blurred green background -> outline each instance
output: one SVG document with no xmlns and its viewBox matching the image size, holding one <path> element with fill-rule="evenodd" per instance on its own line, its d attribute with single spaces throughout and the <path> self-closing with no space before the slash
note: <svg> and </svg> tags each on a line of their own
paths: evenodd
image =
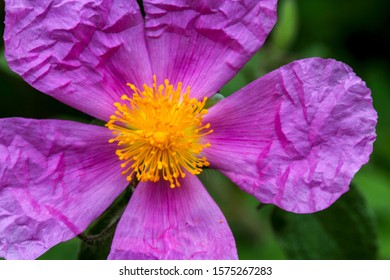
<svg viewBox="0 0 390 280">
<path fill-rule="evenodd" d="M 241 191 L 228 180 L 215 171 L 207 170 L 200 177 L 224 213 L 236 239 L 240 259 L 332 258 L 367 258 L 390 259 L 390 148 L 390 92 L 389 31 L 390 23 L 388 0 L 279 0 L 279 17 L 278 22 L 265 45 L 242 70 L 238 75 L 221 90 L 222 95 L 229 95 L 260 76 L 293 60 L 314 56 L 334 58 L 349 64 L 371 89 L 375 107 L 379 116 L 377 128 L 377 136 L 370 162 L 361 169 L 354 179 L 353 188 L 362 194 L 363 200 L 353 198 L 355 194 L 349 198 L 314 217 L 315 221 L 310 217 L 299 215 L 289 216 L 281 211 L 276 211 L 274 206 L 268 205 L 258 209 L 259 203 L 252 197 Z M 90 122 L 91 118 L 33 89 L 19 77 L 8 70 L 3 54 L 0 58 L 0 117 L 53 118 L 79 120 Z M 76 259 L 81 241 L 77 238 L 53 248 L 40 258 L 44 259 Z M 343 248 L 343 241 L 337 240 L 338 236 L 353 236 L 357 235 L 356 245 L 345 254 L 324 253 L 330 239 L 335 251 L 340 252 L 347 249 Z M 350 214 L 354 222 L 340 225 L 341 220 L 327 218 L 323 223 L 323 217 L 335 217 L 337 211 Z M 291 223 L 284 227 L 280 227 L 280 217 L 287 217 Z M 1 9 L 2 23 L 4 18 L 4 2 L 0 1 Z M 327 232 L 323 236 L 314 225 L 319 225 L 319 229 Z M 344 206 L 352 203 L 353 207 L 346 210 Z"/>
</svg>

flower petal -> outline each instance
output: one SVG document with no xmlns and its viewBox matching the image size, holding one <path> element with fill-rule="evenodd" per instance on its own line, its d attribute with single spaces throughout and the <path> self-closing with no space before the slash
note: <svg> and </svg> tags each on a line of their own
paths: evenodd
<svg viewBox="0 0 390 280">
<path fill-rule="evenodd" d="M 237 253 L 233 236 L 227 223 L 222 213 L 196 176 L 188 175 L 182 182 L 182 186 L 171 189 L 168 182 L 161 180 L 157 183 L 149 182 L 142 182 L 137 186 L 128 206 L 118 225 L 109 257 L 111 259 L 237 259 Z"/>
<path fill-rule="evenodd" d="M 107 120 L 115 110 L 113 103 L 119 100 L 121 95 L 127 90 L 126 83 L 130 82 L 139 86 L 152 79 L 151 68 L 144 38 L 144 22 L 136 0 L 53 0 L 45 1 L 23 0 L 18 1 L 6 0 L 5 38 L 5 54 L 10 67 L 35 88 L 52 96 L 60 101 L 102 120 Z"/>
<path fill-rule="evenodd" d="M 110 131 L 101 127 L 66 121 L 46 120 L 35 120 L 16 118 L 0 120 L 0 256 L 10 259 L 34 259 L 56 244 L 69 239 L 80 233 L 109 206 L 127 185 L 126 179 L 121 174 L 121 169 L 115 154 L 115 145 L 108 144 L 108 140 L 111 135 Z"/>
<path fill-rule="evenodd" d="M 276 21 L 276 6 L 277 0 L 254 0 L 232 1 L 218 0 L 212 1 L 162 0 L 144 0 L 146 15 L 146 31 L 147 43 L 154 73 L 160 81 L 167 78 L 173 83 L 182 82 L 185 87 L 191 86 L 192 97 L 200 97 L 213 95 L 217 91 L 240 70 L 240 69 L 263 44 Z"/>
<path fill-rule="evenodd" d="M 370 91 L 362 80 L 346 65 L 331 59 L 314 58 L 296 61 L 264 76 L 209 109 L 204 121 L 210 123 L 214 132 L 206 137 L 212 146 L 204 151 L 205 155 L 213 168 L 219 169 L 243 189 L 257 197 L 262 203 L 273 203 L 286 210 L 303 213 L 318 211 L 327 207 L 347 191 L 352 178 L 362 165 L 368 161 L 376 137 L 375 130 L 377 115 L 373 108 Z"/>
</svg>

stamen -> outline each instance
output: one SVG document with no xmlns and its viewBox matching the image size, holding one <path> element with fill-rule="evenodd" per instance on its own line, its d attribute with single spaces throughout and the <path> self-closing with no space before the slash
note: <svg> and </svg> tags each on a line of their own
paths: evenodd
<svg viewBox="0 0 390 280">
<path fill-rule="evenodd" d="M 203 149 L 210 147 L 210 143 L 204 143 L 203 137 L 211 133 L 210 124 L 202 124 L 203 116 L 208 112 L 204 108 L 207 98 L 199 101 L 195 98 L 190 99 L 190 87 L 186 87 L 186 91 L 182 94 L 182 83 L 178 83 L 176 89 L 166 79 L 163 85 L 157 85 L 155 75 L 152 88 L 144 85 L 142 91 L 132 84 L 127 84 L 134 92 L 132 96 L 122 95 L 121 99 L 123 103 L 117 102 L 113 104 L 117 109 L 105 126 L 113 131 L 114 138 L 110 139 L 109 143 L 117 142 L 118 148 L 116 152 L 118 158 L 122 161 L 123 175 L 127 175 L 127 180 L 131 181 L 134 177 L 141 181 L 149 181 L 156 182 L 162 179 L 170 182 L 170 188 L 181 186 L 179 180 L 186 178 L 186 172 L 196 175 L 201 173 L 203 167 L 209 166 L 206 157 L 200 155 Z"/>
</svg>

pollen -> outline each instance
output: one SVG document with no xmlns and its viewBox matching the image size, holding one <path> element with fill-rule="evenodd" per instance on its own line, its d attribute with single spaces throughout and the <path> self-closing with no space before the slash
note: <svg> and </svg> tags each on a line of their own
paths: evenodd
<svg viewBox="0 0 390 280">
<path fill-rule="evenodd" d="M 112 131 L 114 137 L 108 141 L 118 145 L 116 152 L 123 168 L 122 175 L 126 176 L 128 181 L 132 181 L 135 177 L 138 181 L 150 181 L 157 182 L 161 179 L 170 182 L 170 188 L 180 187 L 180 180 L 184 179 L 187 173 L 196 175 L 201 173 L 204 167 L 209 166 L 209 162 L 202 154 L 203 149 L 210 147 L 210 144 L 204 141 L 204 136 L 213 132 L 210 128 L 210 123 L 203 124 L 202 120 L 207 111 L 204 107 L 207 100 L 206 96 L 202 101 L 190 97 L 190 86 L 183 91 L 181 82 L 175 87 L 165 79 L 164 84 L 158 85 L 154 76 L 152 88 L 145 84 L 142 91 L 132 84 L 127 84 L 133 92 L 131 96 L 123 95 L 120 102 L 114 103 L 116 110 L 105 126 Z"/>
</svg>

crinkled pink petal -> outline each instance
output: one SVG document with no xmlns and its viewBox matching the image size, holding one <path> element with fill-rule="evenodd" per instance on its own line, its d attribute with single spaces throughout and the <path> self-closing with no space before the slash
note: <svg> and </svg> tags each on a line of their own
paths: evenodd
<svg viewBox="0 0 390 280">
<path fill-rule="evenodd" d="M 45 120 L 36 120 L 16 118 L 10 119 L 0 119 L 0 256 L 9 259 L 34 259 L 56 244 L 69 239 L 80 233 L 108 207 L 127 185 L 126 179 L 121 174 L 121 168 L 115 153 L 115 145 L 108 144 L 108 140 L 111 136 L 111 132 L 106 128 L 67 121 Z"/>
<path fill-rule="evenodd" d="M 161 180 L 157 183 L 149 182 L 142 182 L 138 184 L 126 210 L 119 223 L 117 228 L 109 257 L 111 259 L 237 259 L 237 252 L 234 239 L 226 220 L 220 210 L 196 176 L 189 175 L 182 181 L 181 186 L 171 189 L 168 182 Z"/>
<path fill-rule="evenodd" d="M 220 170 L 244 190 L 258 198 L 262 203 L 273 203 L 286 210 L 301 213 L 307 213 L 321 210 L 329 206 L 348 189 L 352 178 L 362 165 L 368 161 L 376 137 L 375 130 L 377 115 L 373 108 L 370 91 L 362 80 L 346 65 L 331 59 L 314 58 L 296 61 L 264 76 L 209 109 L 204 121 L 210 123 L 214 132 L 206 137 L 211 144 L 204 152 L 212 167 Z"/>
<path fill-rule="evenodd" d="M 152 79 L 151 68 L 144 38 L 144 22 L 136 0 L 48 0 L 44 1 L 24 0 L 6 0 L 5 35 L 5 54 L 10 67 L 34 87 L 69 105 L 95 117 L 106 121 L 115 110 L 113 103 L 119 100 L 121 95 L 127 91 L 131 94 L 131 90 L 126 87 L 126 83 L 130 82 L 139 86 Z"/>
<path fill-rule="evenodd" d="M 193 97 L 210 96 L 216 92 L 237 73 L 240 69 L 263 44 L 276 21 L 276 6 L 277 0 L 265 0 L 261 1 L 255 0 L 231 1 L 220 0 L 206 1 L 172 0 L 143 0 L 146 13 L 146 35 L 147 43 L 154 73 L 161 82 L 165 79 L 169 79 L 171 83 L 183 82 L 184 87 L 191 86 L 191 93 Z"/>
</svg>

